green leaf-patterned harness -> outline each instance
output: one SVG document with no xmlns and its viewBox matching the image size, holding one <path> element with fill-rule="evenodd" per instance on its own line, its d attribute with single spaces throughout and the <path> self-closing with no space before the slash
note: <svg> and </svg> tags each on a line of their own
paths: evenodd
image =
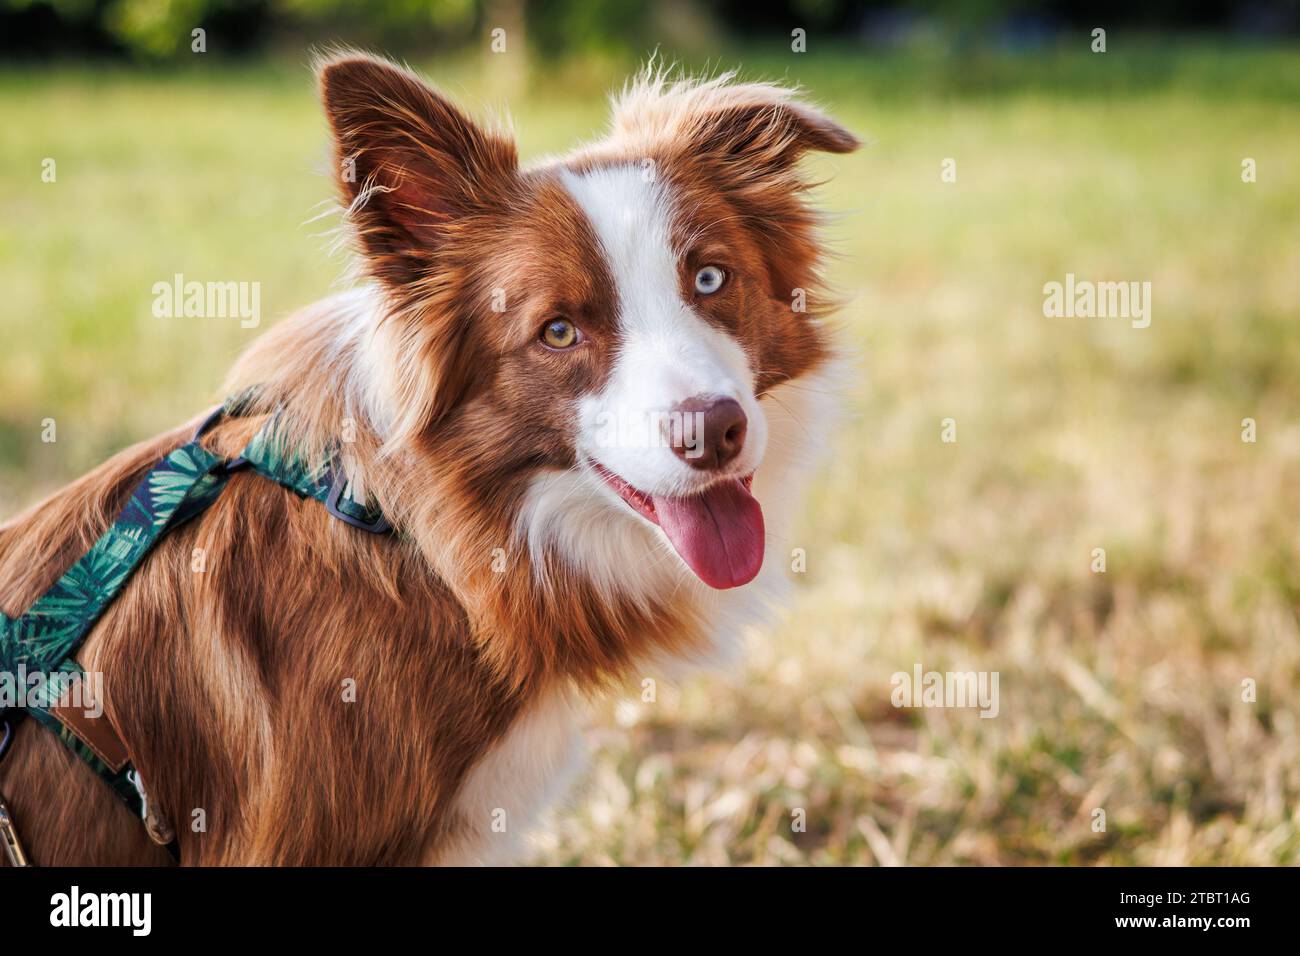
<svg viewBox="0 0 1300 956">
<path fill-rule="evenodd" d="M 26 713 L 52 730 L 64 744 L 95 770 L 119 798 L 144 820 L 147 800 L 130 760 L 113 767 L 53 713 L 59 691 L 84 676 L 74 657 L 91 629 L 161 537 L 212 505 L 233 473 L 248 468 L 302 495 L 323 501 L 333 516 L 364 531 L 383 535 L 392 529 L 378 508 L 353 500 L 335 453 L 313 467 L 284 446 L 274 414 L 234 460 L 219 457 L 200 446 L 200 439 L 222 416 L 244 414 L 256 393 L 251 390 L 226 401 L 200 425 L 190 442 L 165 455 L 138 483 L 112 525 L 26 612 L 14 619 L 0 613 L 0 675 L 7 675 L 18 691 L 0 700 L 0 760 L 11 738 L 13 721 Z M 0 797 L 0 843 L 9 839 L 12 826 Z M 18 686 L 17 675 L 43 675 L 32 687 Z"/>
</svg>

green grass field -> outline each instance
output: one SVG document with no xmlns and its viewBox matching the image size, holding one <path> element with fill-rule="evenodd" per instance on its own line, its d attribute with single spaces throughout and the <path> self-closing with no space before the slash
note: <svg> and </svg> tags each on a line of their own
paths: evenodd
<svg viewBox="0 0 1300 956">
<path fill-rule="evenodd" d="M 773 632 L 759 634 L 740 674 L 698 677 L 643 704 L 636 683 L 596 717 L 592 772 L 540 835 L 535 860 L 567 863 L 1256 864 L 1300 861 L 1300 329 L 1300 53 L 1286 50 L 1148 46 L 1122 51 L 1100 55 L 973 56 L 960 61 L 843 51 L 803 56 L 756 51 L 714 58 L 756 75 L 797 80 L 871 144 L 853 157 L 813 160 L 828 178 L 822 204 L 843 213 L 832 225 L 844 338 L 858 357 L 848 416 L 802 525 L 809 570 L 797 578 L 797 602 Z M 258 333 L 230 319 L 155 319 L 151 286 L 172 277 L 261 282 L 263 326 L 336 287 L 345 265 L 321 235 L 335 220 L 307 223 L 327 197 L 325 132 L 304 62 L 154 74 L 84 68 L 0 71 L 0 341 L 0 515 L 8 516 L 130 442 L 177 423 L 212 401 L 229 361 Z M 417 64 L 473 106 L 508 100 L 526 157 L 558 151 L 602 126 L 605 93 L 632 64 L 534 65 L 526 95 L 513 95 L 483 60 Z M 1044 318 L 1042 285 L 1070 273 L 1086 279 L 1152 282 L 1151 327 L 1135 330 L 1126 319 Z M 999 672 L 1000 714 L 984 720 L 971 710 L 894 709 L 889 677 L 923 668 Z M 1259 181 L 1242 183 L 1242 159 L 1256 160 Z M 1242 419 L 1256 419 L 1258 441 L 1242 442 Z M 940 181 L 944 159 L 956 159 L 957 182 Z M 940 441 L 943 419 L 955 419 L 957 442 Z M 1106 549 L 1106 573 L 1091 571 L 1093 549 Z M 41 181 L 44 158 L 57 161 L 57 181 Z M 40 440 L 46 418 L 57 422 L 57 442 Z M 1257 701 L 1241 700 L 1245 679 L 1257 682 Z"/>
</svg>

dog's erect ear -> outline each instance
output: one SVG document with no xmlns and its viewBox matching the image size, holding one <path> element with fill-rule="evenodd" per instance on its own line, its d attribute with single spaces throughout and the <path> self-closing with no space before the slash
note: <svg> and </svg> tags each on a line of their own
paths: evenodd
<svg viewBox="0 0 1300 956">
<path fill-rule="evenodd" d="M 746 182 L 790 173 L 801 156 L 811 151 L 847 153 L 859 147 L 856 137 L 816 109 L 799 100 L 793 90 L 773 84 L 759 83 L 734 84 L 732 73 L 709 80 L 671 80 L 662 72 L 647 71 L 622 94 L 615 106 L 612 137 L 631 153 L 693 158 L 722 166 L 721 172 L 735 172 Z"/>
<path fill-rule="evenodd" d="M 510 138 L 479 126 L 454 105 L 405 69 L 367 55 L 349 54 L 322 62 L 317 69 L 322 100 L 334 137 L 337 180 L 351 221 L 375 277 L 397 286 L 419 277 L 430 258 L 464 218 L 491 210 L 502 198 L 517 170 L 517 152 Z"/>
<path fill-rule="evenodd" d="M 851 133 L 817 110 L 805 104 L 777 95 L 766 86 L 742 86 L 731 89 L 733 102 L 719 104 L 716 109 L 706 109 L 696 115 L 691 143 L 696 153 L 725 161 L 743 162 L 752 168 L 768 172 L 786 171 L 807 152 L 815 151 L 842 154 L 856 150 L 860 143 Z"/>
<path fill-rule="evenodd" d="M 857 137 L 799 98 L 795 90 L 769 83 L 734 83 L 732 73 L 707 80 L 690 79 L 671 80 L 664 72 L 650 69 L 626 89 L 615 105 L 609 145 L 620 154 L 662 160 L 679 180 L 678 187 L 704 196 L 711 189 L 725 196 L 759 244 L 770 270 L 770 295 L 782 299 L 802 285 L 822 254 L 815 233 L 820 218 L 803 197 L 809 183 L 798 161 L 809 152 L 849 153 L 859 147 Z"/>
</svg>

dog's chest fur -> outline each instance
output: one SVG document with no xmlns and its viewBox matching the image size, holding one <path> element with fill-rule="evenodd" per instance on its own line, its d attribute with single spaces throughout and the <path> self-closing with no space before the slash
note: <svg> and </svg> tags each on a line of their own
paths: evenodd
<svg viewBox="0 0 1300 956">
<path fill-rule="evenodd" d="M 561 794 L 582 768 L 585 751 L 581 728 L 581 708 L 569 690 L 554 690 L 518 717 L 503 737 L 476 763 L 458 792 L 454 807 L 460 825 L 452 837 L 434 842 L 425 855 L 425 862 L 437 865 L 490 865 L 517 861 L 523 850 L 523 841 L 544 809 Z"/>
</svg>

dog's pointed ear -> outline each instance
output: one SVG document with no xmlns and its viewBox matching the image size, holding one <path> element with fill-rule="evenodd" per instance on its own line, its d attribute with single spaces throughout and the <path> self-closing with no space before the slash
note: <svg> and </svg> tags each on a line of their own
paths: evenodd
<svg viewBox="0 0 1300 956">
<path fill-rule="evenodd" d="M 760 84 L 726 87 L 713 103 L 706 96 L 692 120 L 691 142 L 696 154 L 763 174 L 783 173 L 791 169 L 807 152 L 850 153 L 861 145 L 854 135 L 815 108 L 795 99 L 783 89 Z"/>
<path fill-rule="evenodd" d="M 336 179 L 358 240 L 375 277 L 397 287 L 418 278 L 463 219 L 495 209 L 516 177 L 518 163 L 516 148 L 510 137 L 485 129 L 410 72 L 386 61 L 360 54 L 348 54 L 326 60 L 317 66 L 320 93 L 334 139 Z"/>
<path fill-rule="evenodd" d="M 770 272 L 770 295 L 784 299 L 793 287 L 801 287 L 821 256 L 821 246 L 815 235 L 820 216 L 804 197 L 810 184 L 798 161 L 810 152 L 849 153 L 861 145 L 853 134 L 798 97 L 796 90 L 769 83 L 734 83 L 732 73 L 707 80 L 673 79 L 651 68 L 626 89 L 615 105 L 610 139 L 621 153 L 662 159 L 684 189 L 695 190 L 706 184 L 733 204 L 757 240 Z"/>
</svg>

